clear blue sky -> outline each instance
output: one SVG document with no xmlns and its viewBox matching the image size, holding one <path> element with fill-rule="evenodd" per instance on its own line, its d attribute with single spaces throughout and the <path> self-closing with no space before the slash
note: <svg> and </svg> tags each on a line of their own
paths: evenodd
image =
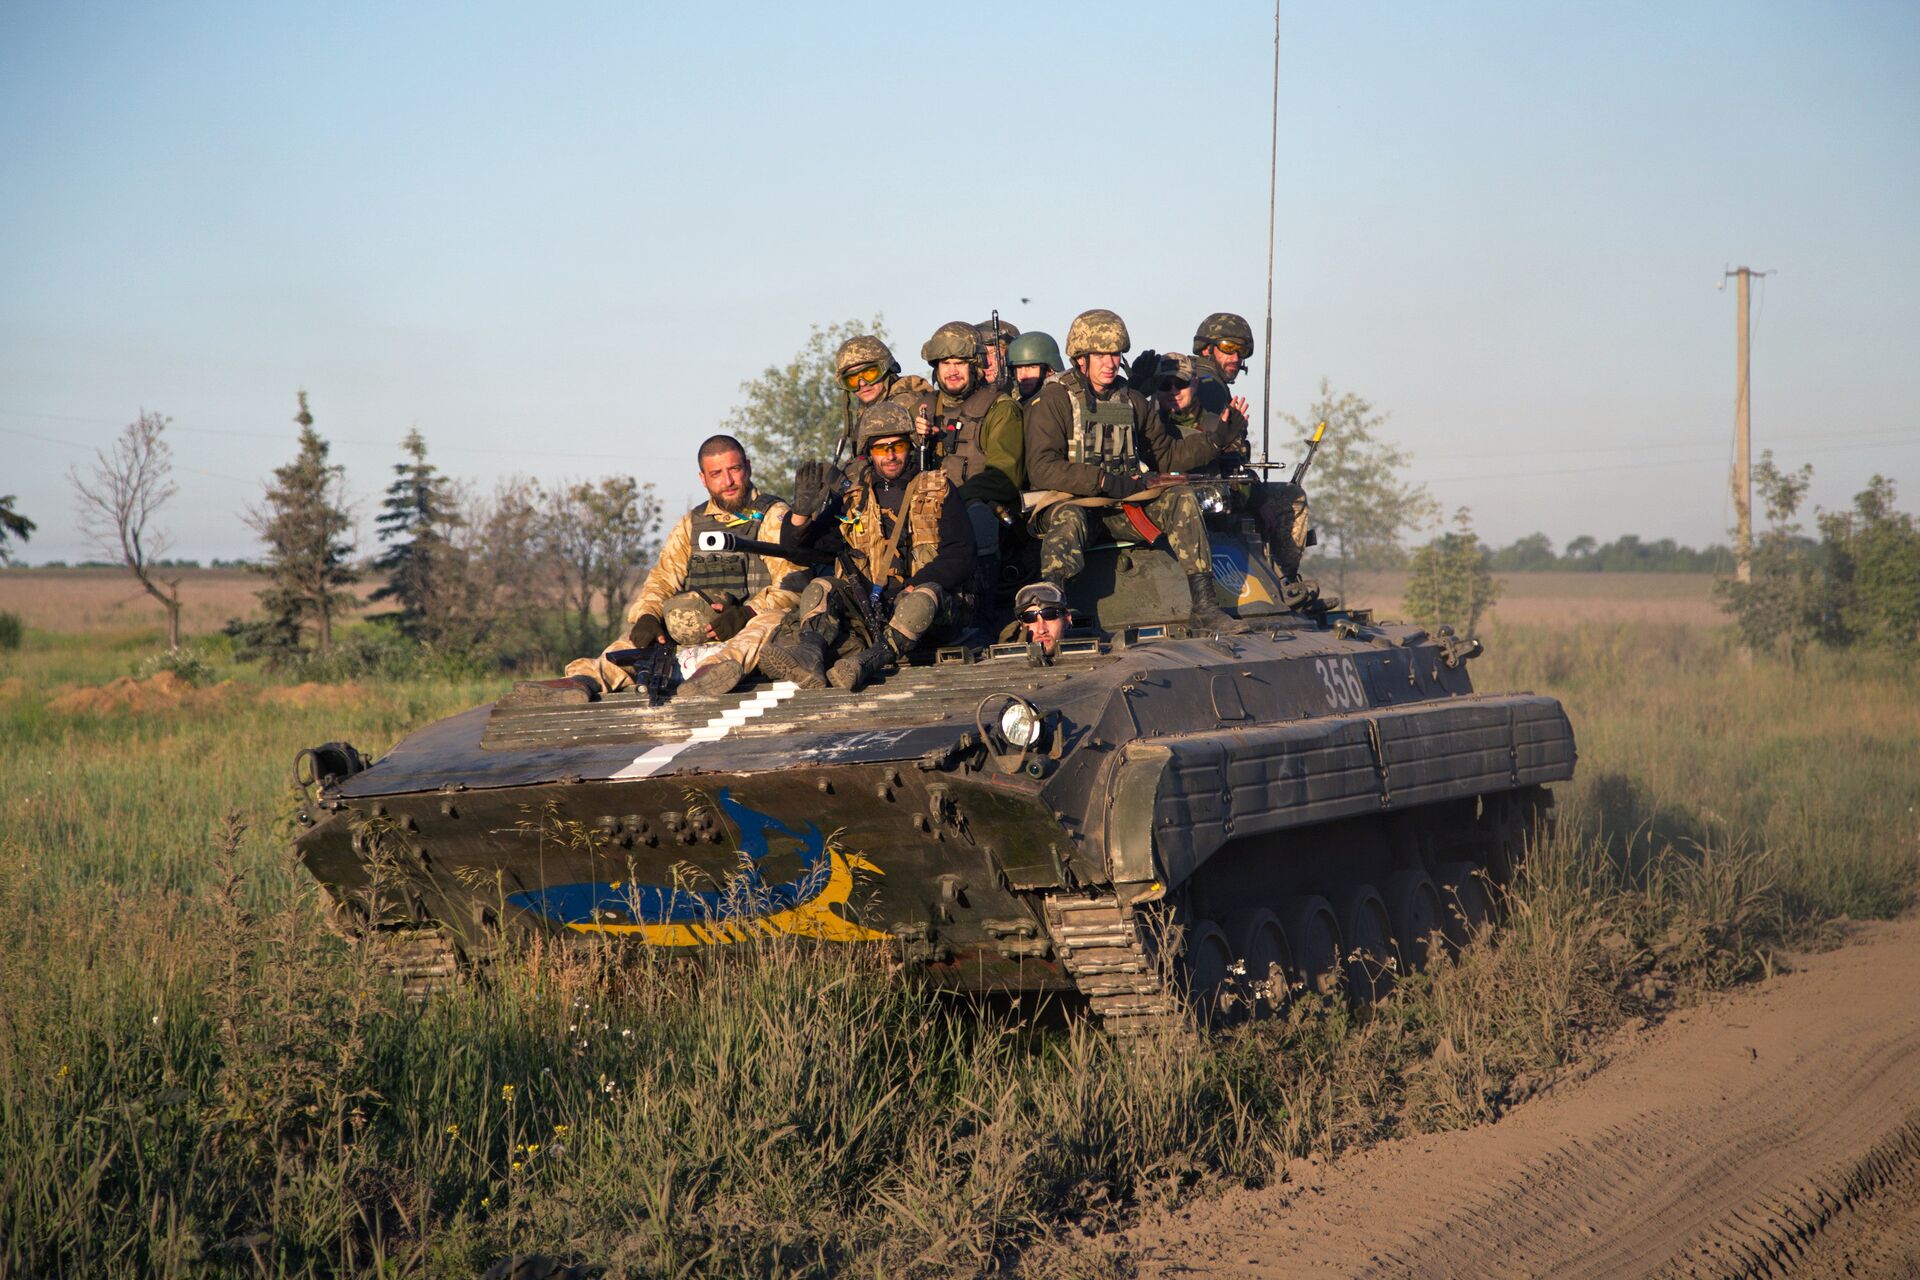
<svg viewBox="0 0 1920 1280">
<path fill-rule="evenodd" d="M 814 322 L 884 314 L 909 369 L 934 326 L 990 312 L 1059 334 L 1083 307 L 1117 308 L 1142 346 L 1182 345 L 1209 310 L 1263 311 L 1271 16 L 1260 3 L 951 6 L 61 5 L 0 7 L 0 483 L 40 525 L 29 559 L 82 556 L 64 473 L 144 407 L 173 417 L 181 493 L 169 517 L 182 555 L 250 553 L 240 511 L 293 448 L 294 390 L 304 385 L 370 522 L 400 438 L 417 423 L 442 468 L 484 484 L 515 470 L 549 479 L 632 470 L 677 503 L 692 492 L 691 450 L 735 402 L 740 381 L 791 355 Z M 1471 505 L 1484 535 L 1723 537 L 1733 401 L 1733 293 L 1714 291 L 1724 266 L 1773 268 L 1756 299 L 1755 446 L 1816 467 L 1815 501 L 1843 505 L 1874 470 L 1894 477 L 1910 510 L 1920 501 L 1920 7 L 1909 3 L 1455 4 L 1380 2 L 1283 5 L 1275 411 L 1304 411 L 1320 378 L 1373 399 L 1443 506 Z"/>
</svg>

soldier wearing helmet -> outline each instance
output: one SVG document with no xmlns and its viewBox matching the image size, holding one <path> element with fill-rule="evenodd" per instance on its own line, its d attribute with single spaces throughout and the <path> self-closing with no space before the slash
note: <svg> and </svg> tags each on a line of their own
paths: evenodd
<svg viewBox="0 0 1920 1280">
<path fill-rule="evenodd" d="M 669 533 L 657 560 L 626 609 L 627 630 L 598 658 L 578 658 L 566 666 L 566 676 L 590 694 L 633 687 L 632 674 L 606 658 L 606 652 L 671 643 L 686 645 L 719 642 L 723 647 L 681 685 L 681 693 L 698 696 L 726 694 L 756 667 L 764 646 L 797 600 L 808 573 L 801 566 L 775 557 L 736 552 L 714 553 L 697 551 L 699 533 L 722 529 L 750 539 L 783 543 L 790 504 L 756 489 L 744 447 L 731 436 L 715 435 L 703 442 L 697 454 L 700 481 L 710 498 L 683 516 Z"/>
<path fill-rule="evenodd" d="M 1007 358 L 1013 385 L 1023 412 L 1028 409 L 1048 378 L 1066 372 L 1066 367 L 1057 342 L 1048 333 L 1031 331 L 1014 338 L 1007 348 Z"/>
<path fill-rule="evenodd" d="M 932 419 L 942 455 L 940 466 L 963 503 L 973 530 L 979 581 L 975 586 L 976 608 L 982 614 L 991 612 L 998 579 L 1001 529 L 1018 514 L 1024 475 L 1024 420 L 1018 401 L 987 379 L 977 327 L 958 321 L 941 325 L 921 348 L 937 387 Z"/>
<path fill-rule="evenodd" d="M 885 342 L 873 335 L 860 335 L 844 341 L 835 354 L 835 372 L 841 387 L 849 397 L 850 416 L 855 417 L 867 407 L 885 401 L 901 404 L 912 413 L 930 409 L 934 388 L 927 380 L 916 375 L 902 375 L 900 366 Z M 931 429 L 930 422 L 922 434 Z"/>
<path fill-rule="evenodd" d="M 1042 538 L 1041 574 L 1058 587 L 1084 569 L 1090 515 L 1112 536 L 1136 541 L 1161 531 L 1188 578 L 1192 603 L 1189 622 L 1196 629 L 1237 632 L 1245 628 L 1219 608 L 1211 566 L 1211 548 L 1195 493 L 1186 485 L 1149 485 L 1155 473 L 1179 473 L 1211 463 L 1218 454 L 1216 442 L 1203 436 L 1182 439 L 1170 431 L 1151 402 L 1122 380 L 1130 337 L 1119 315 L 1097 308 L 1074 318 L 1067 335 L 1066 354 L 1074 368 L 1041 388 L 1027 417 L 1027 469 L 1033 489 L 1033 528 Z"/>
<path fill-rule="evenodd" d="M 804 524 L 798 540 L 821 550 L 847 549 L 878 596 L 885 626 L 869 627 L 860 585 L 842 575 L 817 577 L 807 587 L 786 623 L 759 655 L 761 670 L 806 688 L 833 687 L 857 690 L 905 657 L 937 622 L 947 601 L 970 584 L 975 570 L 972 532 L 952 484 L 941 470 L 920 470 L 913 447 L 914 421 L 903 406 L 884 402 L 864 410 L 858 424 L 859 459 L 846 492 L 834 497 L 831 469 L 820 463 L 805 464 L 796 478 L 795 514 Z"/>
<path fill-rule="evenodd" d="M 1011 383 L 1007 359 L 1008 344 L 1020 335 L 1020 330 L 1009 322 L 999 319 L 997 311 L 991 319 L 975 326 L 981 347 L 984 381 L 1002 391 L 1009 391 Z"/>
<path fill-rule="evenodd" d="M 1234 313 L 1218 312 L 1208 316 L 1199 325 L 1193 339 L 1192 354 L 1205 362 L 1202 368 L 1203 376 L 1216 376 L 1223 387 L 1232 384 L 1254 352 L 1255 346 L 1251 327 L 1244 318 Z"/>
</svg>

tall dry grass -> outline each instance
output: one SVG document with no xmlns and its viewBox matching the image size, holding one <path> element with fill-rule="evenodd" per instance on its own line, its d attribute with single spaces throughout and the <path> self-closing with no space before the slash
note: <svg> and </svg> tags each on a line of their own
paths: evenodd
<svg viewBox="0 0 1920 1280">
<path fill-rule="evenodd" d="M 1117 1045 L 1056 1010 L 959 1001 L 899 983 L 876 953 L 774 944 L 695 965 L 614 959 L 591 948 L 523 955 L 422 1009 L 326 929 L 315 887 L 286 858 L 287 777 L 295 748 L 339 736 L 381 749 L 411 728 L 497 691 L 497 684 L 375 683 L 366 698 L 333 709 L 261 708 L 244 696 L 153 715 L 53 713 L 45 694 L 60 682 L 121 673 L 143 650 L 35 633 L 0 675 L 18 677 L 0 715 L 0 1271 L 45 1276 L 472 1275 L 496 1258 L 527 1251 L 600 1262 L 625 1275 L 900 1275 L 1097 1273 L 1117 1265 L 1099 1228 L 1145 1204 L 1278 1174 L 1290 1162 L 1393 1134 L 1476 1123 L 1529 1094 L 1619 1020 L 1754 974 L 1843 915 L 1886 914 L 1912 900 L 1920 694 L 1896 667 L 1852 654 L 1786 671 L 1737 663 L 1713 634 L 1680 627 L 1501 632 L 1474 672 L 1482 687 L 1535 687 L 1566 700 L 1581 738 L 1581 777 L 1561 791 L 1561 825 L 1508 886 L 1498 935 L 1416 976 L 1369 1013 L 1301 1001 L 1283 1019 L 1217 1036 Z"/>
</svg>

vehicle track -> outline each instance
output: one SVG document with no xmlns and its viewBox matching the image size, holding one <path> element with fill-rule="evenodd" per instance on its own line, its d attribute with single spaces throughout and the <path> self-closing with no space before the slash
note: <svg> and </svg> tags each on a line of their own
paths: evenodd
<svg viewBox="0 0 1920 1280">
<path fill-rule="evenodd" d="M 1803 959 L 1797 971 L 1675 1016 L 1658 1029 L 1616 1038 L 1601 1069 L 1476 1130 L 1393 1141 L 1341 1161 L 1316 1187 L 1287 1184 L 1212 1200 L 1133 1228 L 1127 1244 L 1141 1276 L 1920 1276 L 1920 920 L 1862 926 L 1849 946 Z"/>
</svg>

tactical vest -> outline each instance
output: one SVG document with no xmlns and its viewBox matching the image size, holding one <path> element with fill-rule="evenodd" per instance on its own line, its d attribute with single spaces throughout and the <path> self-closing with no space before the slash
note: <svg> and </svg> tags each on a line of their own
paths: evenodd
<svg viewBox="0 0 1920 1280">
<path fill-rule="evenodd" d="M 1094 464 L 1107 470 L 1129 473 L 1138 471 L 1137 434 L 1133 405 L 1120 389 L 1104 401 L 1095 401 L 1082 374 L 1074 371 L 1061 376 L 1058 381 L 1067 391 L 1072 411 L 1072 424 L 1068 442 L 1068 457 L 1070 462 Z"/>
<path fill-rule="evenodd" d="M 955 487 L 962 485 L 969 479 L 988 469 L 988 463 L 981 441 L 981 429 L 989 410 L 1002 396 L 994 386 L 983 385 L 976 388 L 956 406 L 944 409 L 936 401 L 934 423 L 941 431 L 940 437 L 944 454 L 940 470 Z"/>
<path fill-rule="evenodd" d="M 714 531 L 730 532 L 745 538 L 758 540 L 772 499 L 755 492 L 752 501 L 752 509 L 738 517 L 723 517 L 710 512 L 705 502 L 690 512 L 693 551 L 689 558 L 682 590 L 700 590 L 712 595 L 728 592 L 741 602 L 750 599 L 771 584 L 771 576 L 763 556 L 736 552 L 702 552 L 698 550 L 700 533 Z"/>
<path fill-rule="evenodd" d="M 908 579 L 935 559 L 939 551 L 941 513 L 953 486 L 941 471 L 923 471 L 911 478 L 901 504 L 902 517 L 910 522 L 903 545 L 908 565 L 904 570 L 895 562 L 896 552 L 891 546 L 893 529 L 886 519 L 884 510 L 869 483 L 870 475 L 863 475 L 847 499 L 846 508 L 852 515 L 841 520 L 841 536 L 858 558 L 875 586 L 883 586 L 891 578 Z"/>
</svg>

